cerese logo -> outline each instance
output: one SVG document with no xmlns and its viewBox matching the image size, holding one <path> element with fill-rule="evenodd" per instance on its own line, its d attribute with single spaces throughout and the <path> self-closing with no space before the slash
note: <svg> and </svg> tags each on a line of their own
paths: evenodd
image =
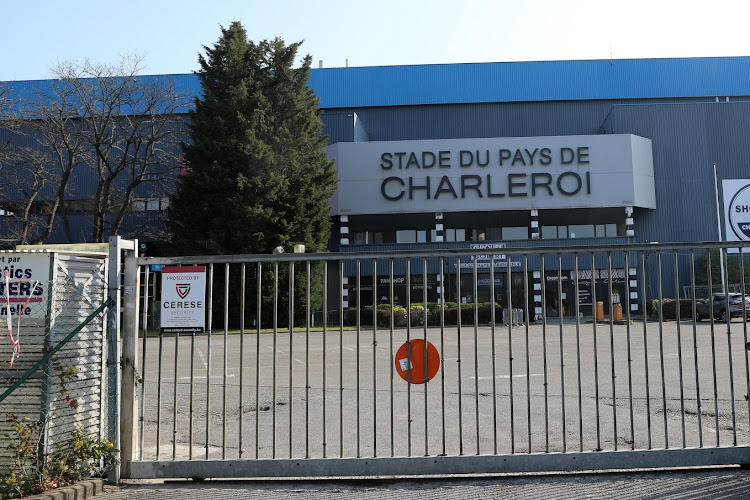
<svg viewBox="0 0 750 500">
<path fill-rule="evenodd" d="M 744 241 L 750 241 L 750 184 L 747 184 L 736 192 L 729 205 L 729 215 L 730 227 L 739 240 Z"/>
<path fill-rule="evenodd" d="M 189 294 L 191 288 L 190 284 L 177 284 L 176 286 L 175 284 L 176 291 L 179 297 L 183 299 Z"/>
</svg>

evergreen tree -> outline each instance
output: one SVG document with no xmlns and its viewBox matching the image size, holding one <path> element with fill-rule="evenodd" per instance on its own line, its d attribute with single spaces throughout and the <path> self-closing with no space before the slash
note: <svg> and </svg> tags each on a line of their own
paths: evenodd
<svg viewBox="0 0 750 500">
<path fill-rule="evenodd" d="M 282 39 L 257 43 L 247 40 L 246 32 L 239 22 L 233 22 L 223 33 L 213 48 L 205 47 L 206 56 L 199 56 L 201 69 L 198 73 L 203 95 L 195 100 L 195 109 L 190 114 L 189 131 L 191 142 L 184 146 L 186 173 L 179 181 L 169 209 L 170 227 L 173 233 L 172 243 L 175 252 L 185 254 L 212 254 L 271 253 L 275 247 L 303 243 L 310 252 L 324 251 L 330 234 L 329 203 L 335 188 L 336 174 L 323 149 L 327 143 L 319 116 L 319 101 L 308 85 L 311 57 L 306 55 L 300 68 L 292 68 L 300 43 L 285 45 Z"/>
<path fill-rule="evenodd" d="M 172 251 L 176 254 L 269 254 L 279 245 L 287 249 L 293 244 L 302 243 L 308 252 L 325 251 L 330 234 L 329 201 L 335 190 L 336 172 L 323 150 L 328 138 L 323 136 L 318 99 L 308 85 L 311 57 L 307 55 L 299 68 L 293 67 L 300 43 L 286 44 L 280 39 L 255 43 L 247 39 L 247 33 L 238 21 L 225 28 L 214 47 L 205 47 L 205 56 L 199 56 L 200 70 L 197 74 L 202 88 L 202 95 L 196 99 L 188 127 L 191 141 L 183 147 L 186 172 L 179 180 L 169 208 L 169 225 L 172 232 Z M 263 302 L 269 303 L 272 298 L 266 289 Z M 272 283 L 273 279 L 266 275 L 263 282 Z M 298 285 L 307 279 L 297 276 Z"/>
</svg>

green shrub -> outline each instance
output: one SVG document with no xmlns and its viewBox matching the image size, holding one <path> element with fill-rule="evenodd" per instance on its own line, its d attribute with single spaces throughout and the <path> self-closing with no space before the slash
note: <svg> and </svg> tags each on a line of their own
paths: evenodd
<svg viewBox="0 0 750 500">
<path fill-rule="evenodd" d="M 390 328 L 391 314 L 393 317 L 394 327 L 407 327 L 407 321 L 406 309 L 402 306 L 395 305 L 392 312 L 389 304 L 381 304 L 377 306 L 376 319 L 378 328 Z M 360 326 L 367 327 L 373 327 L 373 306 L 366 306 L 360 311 L 356 308 L 351 308 L 344 312 L 344 326 L 356 326 L 358 313 L 360 317 Z M 425 315 L 424 304 L 420 303 L 410 304 L 409 316 L 412 327 L 419 326 L 424 326 Z M 438 303 L 428 303 L 427 314 L 427 326 L 441 326 L 441 309 Z M 477 315 L 479 324 L 487 324 L 491 322 L 492 304 L 488 302 L 477 304 Z M 445 314 L 444 325 L 457 325 L 458 305 L 453 302 L 445 304 Z M 461 304 L 461 324 L 474 324 L 475 310 L 474 304 Z M 503 319 L 503 308 L 496 302 L 495 307 L 495 317 L 496 323 L 501 323 Z"/>
<path fill-rule="evenodd" d="M 675 299 L 668 298 L 662 300 L 662 318 L 665 320 L 676 320 L 676 315 L 677 303 Z M 693 314 L 693 307 L 691 299 L 679 299 L 680 313 L 680 319 L 691 319 Z M 657 320 L 659 316 L 659 299 L 654 299 L 650 301 L 651 309 L 649 312 L 649 316 Z"/>
<path fill-rule="evenodd" d="M 118 463 L 118 451 L 108 439 L 93 435 L 87 435 L 78 429 L 74 429 L 67 440 L 55 444 L 49 454 L 45 456 L 41 447 L 45 426 L 42 422 L 19 417 L 13 414 L 8 414 L 5 419 L 11 426 L 11 432 L 4 434 L 3 446 L 10 450 L 13 457 L 13 464 L 10 474 L 0 479 L 0 499 L 16 498 L 36 494 L 93 477 L 102 477 Z M 79 404 L 78 398 L 72 397 L 67 384 L 76 373 L 75 367 L 54 362 L 54 369 L 60 378 L 60 394 L 65 397 L 65 405 L 74 410 L 78 410 Z"/>
<path fill-rule="evenodd" d="M 41 436 L 44 431 L 44 424 L 9 414 L 5 420 L 11 424 L 12 433 L 4 436 L 15 460 L 10 474 L 0 479 L 0 499 L 8 499 L 32 495 L 94 477 L 103 477 L 118 462 L 117 455 L 118 451 L 109 439 L 84 435 L 80 430 L 72 430 L 69 439 L 55 445 L 49 456 L 45 457 L 40 451 Z"/>
</svg>

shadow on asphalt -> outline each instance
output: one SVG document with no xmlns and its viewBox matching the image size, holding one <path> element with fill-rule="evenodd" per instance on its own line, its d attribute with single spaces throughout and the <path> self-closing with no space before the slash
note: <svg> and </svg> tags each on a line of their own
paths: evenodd
<svg viewBox="0 0 750 500">
<path fill-rule="evenodd" d="M 217 498 L 322 498 L 335 494 L 343 494 L 350 498 L 431 498 L 579 498 L 583 497 L 646 498 L 746 498 L 750 496 L 750 471 L 735 467 L 731 468 L 715 468 L 668 470 L 619 471 L 602 473 L 577 473 L 509 475 L 487 475 L 448 477 L 351 478 L 276 480 L 160 480 L 128 481 L 119 492 L 107 496 L 111 499 L 130 498 L 182 499 L 195 498 L 206 500 Z"/>
</svg>

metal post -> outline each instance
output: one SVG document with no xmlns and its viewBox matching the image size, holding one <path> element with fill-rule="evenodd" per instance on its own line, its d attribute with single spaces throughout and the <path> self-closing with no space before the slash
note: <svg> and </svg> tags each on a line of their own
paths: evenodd
<svg viewBox="0 0 750 500">
<path fill-rule="evenodd" d="M 721 212 L 719 202 L 718 186 L 717 169 L 715 162 L 713 165 L 715 196 L 716 207 L 718 241 L 723 241 L 722 237 L 721 226 Z M 722 286 L 722 292 L 726 292 L 726 287 L 725 274 L 724 263 L 723 259 L 720 259 L 720 266 Z M 709 290 L 709 294 L 713 293 L 713 290 Z"/>
<path fill-rule="evenodd" d="M 122 346 L 123 356 L 122 373 L 120 437 L 121 477 L 130 477 L 130 464 L 135 455 L 136 436 L 135 429 L 137 411 L 136 388 L 136 375 L 135 368 L 137 361 L 138 304 L 139 288 L 138 266 L 135 258 L 127 258 L 125 262 L 123 339 Z"/>
<path fill-rule="evenodd" d="M 121 357 L 120 334 L 120 316 L 119 305 L 121 300 L 120 289 L 120 269 L 121 265 L 120 236 L 111 236 L 109 242 L 108 283 L 108 298 L 112 300 L 113 304 L 108 310 L 108 325 L 107 346 L 108 350 L 107 369 L 108 399 L 107 403 L 108 419 L 108 439 L 114 443 L 115 449 L 120 449 L 119 423 L 118 412 L 120 405 L 120 382 L 119 361 Z M 109 479 L 114 484 L 120 484 L 120 466 L 116 464 L 111 473 Z"/>
</svg>

